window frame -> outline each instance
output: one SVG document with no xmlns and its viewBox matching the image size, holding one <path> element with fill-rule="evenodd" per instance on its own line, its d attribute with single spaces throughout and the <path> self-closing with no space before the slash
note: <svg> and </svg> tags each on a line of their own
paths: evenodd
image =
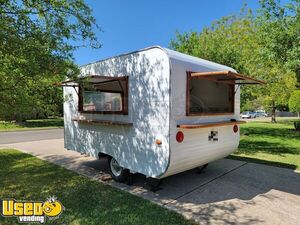
<svg viewBox="0 0 300 225">
<path fill-rule="evenodd" d="M 104 79 L 108 79 L 108 81 L 98 82 L 91 82 L 87 81 L 87 83 L 96 84 L 94 83 L 99 83 L 99 84 L 103 83 L 119 81 L 125 81 L 125 90 L 121 91 L 109 90 L 101 91 L 99 88 L 98 92 L 109 93 L 117 93 L 121 94 L 122 107 L 122 111 L 106 111 L 108 110 L 89 111 L 83 110 L 83 94 L 85 90 L 85 88 L 81 85 L 78 86 L 78 112 L 82 113 L 91 114 L 115 114 L 128 115 L 128 83 L 129 77 L 127 76 L 118 77 L 104 76 L 99 76 L 93 75 L 92 78 L 96 78 L 98 77 Z M 97 91 L 97 89 L 94 90 Z"/>
<path fill-rule="evenodd" d="M 224 83 L 228 85 L 229 85 L 229 98 L 231 99 L 230 104 L 230 106 L 231 112 L 222 112 L 218 113 L 204 112 L 190 112 L 190 83 L 191 79 L 200 79 L 207 80 L 218 83 L 218 82 L 218 81 L 212 79 L 196 77 L 193 78 L 191 75 L 193 72 L 191 71 L 187 71 L 186 74 L 186 116 L 211 116 L 230 115 L 234 115 L 235 113 L 235 83 L 223 82 L 219 82 L 219 83 Z"/>
</svg>

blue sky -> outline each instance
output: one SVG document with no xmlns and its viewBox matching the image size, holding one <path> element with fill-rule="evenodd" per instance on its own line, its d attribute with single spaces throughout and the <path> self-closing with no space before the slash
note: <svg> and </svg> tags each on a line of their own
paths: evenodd
<svg viewBox="0 0 300 225">
<path fill-rule="evenodd" d="M 93 9 L 93 14 L 97 21 L 98 25 L 102 28 L 103 32 L 96 31 L 98 37 L 103 46 L 102 48 L 96 50 L 89 48 L 81 48 L 74 53 L 76 64 L 81 65 L 92 62 L 112 56 L 132 51 L 154 45 L 159 45 L 164 47 L 168 47 L 170 41 L 174 36 L 176 29 L 180 32 L 195 30 L 200 31 L 203 27 L 208 26 L 214 21 L 228 15 L 238 13 L 245 2 L 254 10 L 258 8 L 258 0 L 187 0 L 183 1 L 177 0 L 98 0 L 86 0 L 87 4 Z"/>
</svg>

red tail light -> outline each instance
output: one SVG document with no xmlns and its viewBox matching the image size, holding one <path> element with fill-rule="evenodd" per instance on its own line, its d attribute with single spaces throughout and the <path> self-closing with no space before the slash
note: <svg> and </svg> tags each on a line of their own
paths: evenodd
<svg viewBox="0 0 300 225">
<path fill-rule="evenodd" d="M 182 131 L 178 131 L 176 135 L 176 139 L 178 143 L 181 143 L 184 139 L 184 135 Z"/>
<path fill-rule="evenodd" d="M 237 133 L 239 129 L 238 126 L 239 125 L 234 125 L 233 128 L 234 133 Z"/>
</svg>

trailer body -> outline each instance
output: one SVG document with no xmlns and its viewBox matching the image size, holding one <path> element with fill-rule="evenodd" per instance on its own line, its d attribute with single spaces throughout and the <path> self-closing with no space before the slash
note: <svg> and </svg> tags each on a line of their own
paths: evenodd
<svg viewBox="0 0 300 225">
<path fill-rule="evenodd" d="M 67 80 L 64 90 L 64 130 L 65 148 L 96 157 L 102 154 L 111 156 L 118 162 L 121 167 L 155 178 L 162 178 L 197 167 L 227 156 L 237 148 L 239 143 L 240 85 L 239 80 L 248 80 L 244 77 L 238 77 L 236 71 L 232 68 L 160 47 L 155 46 L 149 48 L 92 63 L 81 67 L 81 75 L 82 79 L 88 78 L 86 82 L 91 84 L 92 88 L 98 88 L 102 95 L 89 87 L 81 88 L 79 84 Z M 105 111 L 97 111 L 97 107 L 103 109 Z"/>
</svg>

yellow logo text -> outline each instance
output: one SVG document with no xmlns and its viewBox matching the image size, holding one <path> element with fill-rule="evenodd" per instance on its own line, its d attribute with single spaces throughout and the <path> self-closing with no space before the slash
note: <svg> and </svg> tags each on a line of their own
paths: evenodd
<svg viewBox="0 0 300 225">
<path fill-rule="evenodd" d="M 58 218 L 58 216 L 63 212 L 64 208 L 60 201 L 58 201 L 55 197 L 51 197 L 44 202 L 38 201 L 17 201 L 13 199 L 7 199 L 1 200 L 1 215 L 5 217 L 17 217 L 19 222 L 35 222 L 44 223 L 46 220 L 46 216 L 50 219 Z"/>
</svg>

